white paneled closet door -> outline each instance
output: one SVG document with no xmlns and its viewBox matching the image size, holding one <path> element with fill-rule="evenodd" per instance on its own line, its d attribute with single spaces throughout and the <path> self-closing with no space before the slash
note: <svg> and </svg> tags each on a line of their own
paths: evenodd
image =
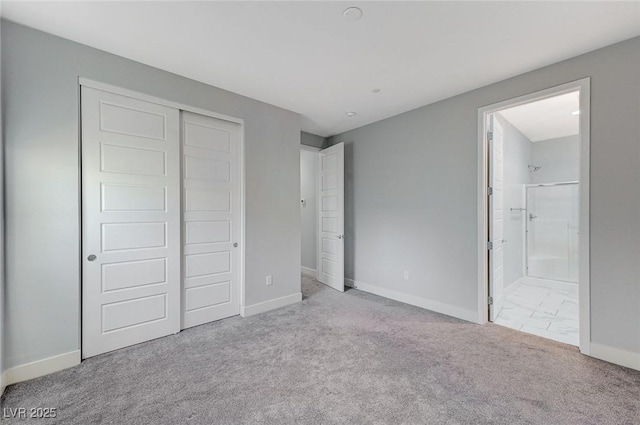
<svg viewBox="0 0 640 425">
<path fill-rule="evenodd" d="M 182 112 L 183 168 L 183 251 L 182 328 L 186 328 L 239 314 L 240 262 L 241 200 L 240 169 L 240 124 L 187 112 Z"/>
<path fill-rule="evenodd" d="M 82 233 L 83 237 L 82 338 L 82 354 L 85 358 L 177 332 L 180 328 L 180 121 L 179 110 L 83 86 L 81 92 L 82 134 Z"/>
</svg>

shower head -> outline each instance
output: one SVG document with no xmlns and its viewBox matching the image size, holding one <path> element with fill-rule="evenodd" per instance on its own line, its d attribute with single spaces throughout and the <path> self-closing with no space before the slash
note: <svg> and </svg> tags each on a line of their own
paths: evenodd
<svg viewBox="0 0 640 425">
<path fill-rule="evenodd" d="M 535 173 L 539 171 L 542 167 L 543 166 L 528 165 L 529 170 L 531 173 Z"/>
</svg>

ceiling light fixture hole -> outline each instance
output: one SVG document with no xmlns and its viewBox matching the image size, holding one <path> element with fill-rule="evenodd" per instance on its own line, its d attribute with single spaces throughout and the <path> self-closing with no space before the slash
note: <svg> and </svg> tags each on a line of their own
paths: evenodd
<svg viewBox="0 0 640 425">
<path fill-rule="evenodd" d="M 363 14 L 361 9 L 356 7 L 349 7 L 343 11 L 343 15 L 344 19 L 348 22 L 354 22 L 358 20 L 362 17 L 362 13 Z"/>
</svg>

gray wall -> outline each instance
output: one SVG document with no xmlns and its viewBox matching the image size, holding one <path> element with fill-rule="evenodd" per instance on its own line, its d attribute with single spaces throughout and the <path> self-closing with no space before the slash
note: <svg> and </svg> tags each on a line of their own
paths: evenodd
<svg viewBox="0 0 640 425">
<path fill-rule="evenodd" d="M 304 145 L 319 148 L 324 148 L 326 144 L 326 138 L 313 134 L 305 132 L 301 132 L 300 137 L 300 143 Z"/>
<path fill-rule="evenodd" d="M 480 107 L 585 77 L 591 77 L 591 224 L 591 333 L 593 342 L 640 354 L 640 219 L 640 64 L 640 37 L 621 43 L 460 95 L 333 137 L 329 143 L 346 142 L 346 277 L 473 311 L 478 310 L 477 203 L 477 114 Z M 402 270 L 410 270 L 411 280 L 402 282 Z"/>
<path fill-rule="evenodd" d="M 4 303 L 5 277 L 5 267 L 4 263 L 5 253 L 4 216 L 5 203 L 4 200 L 4 132 L 2 124 L 3 123 L 2 94 L 2 84 L 0 83 L 0 390 L 1 392 L 5 384 L 2 378 L 2 374 L 5 370 L 4 353 L 5 348 L 4 335 L 5 321 L 4 314 L 5 310 Z M 2 55 L 2 39 L 1 35 L 2 25 L 2 20 L 0 20 L 0 82 L 2 82 L 2 63 L 1 59 Z M 0 12 L 2 6 L 0 2 Z M 0 397 L 3 395 L 0 393 Z"/>
<path fill-rule="evenodd" d="M 300 182 L 300 115 L 94 49 L 5 21 L 2 26 L 2 81 L 5 117 L 7 258 L 6 295 L 7 300 L 6 365 L 10 367 L 75 350 L 79 347 L 80 288 L 79 199 L 79 97 L 78 76 L 87 78 L 240 118 L 245 120 L 246 247 L 246 306 L 300 292 L 300 215 L 299 204 Z M 265 286 L 265 275 L 273 275 L 273 286 Z"/>
<path fill-rule="evenodd" d="M 303 267 L 316 270 L 317 236 L 316 238 L 317 228 L 317 169 L 318 153 L 310 150 L 301 149 L 300 153 L 301 157 L 300 171 L 301 175 L 301 199 L 306 199 L 306 205 L 301 207 L 301 250 L 302 254 L 301 263 Z"/>
<path fill-rule="evenodd" d="M 496 114 L 497 118 L 502 125 L 504 130 L 504 226 L 504 237 L 507 241 L 504 245 L 504 287 L 511 285 L 523 276 L 524 258 L 524 227 L 526 216 L 526 211 L 511 211 L 511 208 L 524 208 L 525 204 L 524 185 L 530 183 L 531 176 L 528 168 L 531 158 L 531 141 L 515 127 L 500 115 Z"/>
<path fill-rule="evenodd" d="M 302 255 L 301 262 L 302 266 L 316 270 L 316 253 L 317 249 L 316 228 L 316 218 L 317 214 L 316 197 L 316 191 L 317 153 L 309 151 L 301 150 L 301 198 L 305 198 L 307 202 L 306 208 L 301 206 L 301 235 L 302 233 L 301 247 Z M 300 139 L 300 144 L 321 149 L 325 147 L 327 142 L 325 138 L 317 135 L 305 132 L 301 132 Z"/>
<path fill-rule="evenodd" d="M 531 154 L 531 158 L 532 164 L 543 167 L 537 172 L 532 174 L 532 183 L 550 183 L 579 180 L 579 136 L 575 135 L 532 143 Z"/>
</svg>

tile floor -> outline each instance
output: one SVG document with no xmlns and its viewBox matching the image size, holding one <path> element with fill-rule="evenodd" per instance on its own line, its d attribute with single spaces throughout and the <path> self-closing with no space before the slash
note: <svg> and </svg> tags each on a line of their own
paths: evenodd
<svg viewBox="0 0 640 425">
<path fill-rule="evenodd" d="M 578 299 L 578 284 L 562 282 L 525 277 L 514 291 L 507 294 L 505 298 L 503 307 L 494 323 L 561 342 L 577 346 L 579 342 Z"/>
</svg>

